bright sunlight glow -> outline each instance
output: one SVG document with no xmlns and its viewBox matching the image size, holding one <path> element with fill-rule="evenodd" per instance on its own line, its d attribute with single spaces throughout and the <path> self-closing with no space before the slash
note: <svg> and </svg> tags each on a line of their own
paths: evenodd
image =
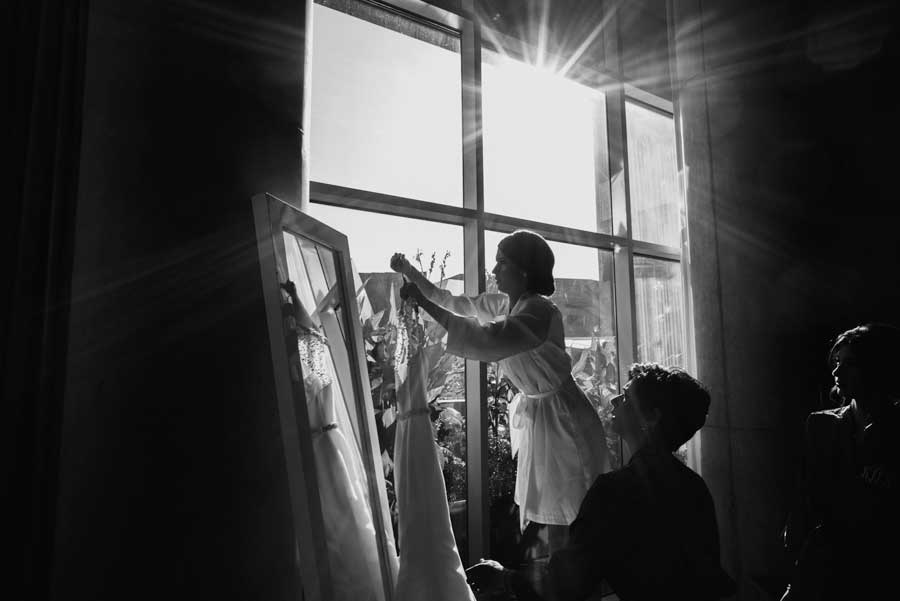
<svg viewBox="0 0 900 601">
<path fill-rule="evenodd" d="M 462 150 L 460 55 L 315 3 L 311 144 L 311 180 L 440 203 L 461 206 Z M 606 161 L 605 100 L 603 93 L 556 74 L 551 68 L 536 67 L 497 53 L 485 51 L 482 73 L 485 210 L 590 231 L 597 229 L 597 165 Z M 360 272 L 386 271 L 390 253 L 397 249 L 410 254 L 427 241 L 426 254 L 454 249 L 447 272 L 461 273 L 461 232 L 450 226 L 436 227 L 425 236 L 425 223 L 312 205 L 311 214 L 349 236 L 353 256 Z M 596 256 L 578 261 L 561 257 L 556 263 L 572 270 L 587 269 L 594 274 L 558 273 L 559 277 L 596 277 Z M 494 247 L 486 248 L 488 270 L 493 264 Z M 538 66 L 548 62 L 535 56 Z"/>
<path fill-rule="evenodd" d="M 598 133 L 595 116 L 602 115 L 604 97 L 601 93 L 556 75 L 548 69 L 535 67 L 501 55 L 491 54 L 483 67 L 483 122 L 485 207 L 488 211 L 594 231 L 597 225 L 596 205 L 595 142 Z"/>
</svg>

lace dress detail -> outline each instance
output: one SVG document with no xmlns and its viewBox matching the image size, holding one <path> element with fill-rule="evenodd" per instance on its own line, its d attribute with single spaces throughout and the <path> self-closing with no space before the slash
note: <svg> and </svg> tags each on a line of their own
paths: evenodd
<svg viewBox="0 0 900 601">
<path fill-rule="evenodd" d="M 310 330 L 299 334 L 298 339 L 298 353 L 305 378 L 316 378 L 322 387 L 331 384 L 331 375 L 327 367 L 327 342 L 324 336 L 316 330 Z"/>
</svg>

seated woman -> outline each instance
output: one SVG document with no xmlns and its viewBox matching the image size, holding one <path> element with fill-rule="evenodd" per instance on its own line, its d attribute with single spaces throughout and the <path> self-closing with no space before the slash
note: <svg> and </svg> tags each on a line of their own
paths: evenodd
<svg viewBox="0 0 900 601">
<path fill-rule="evenodd" d="M 605 579 L 622 601 L 650 601 L 662 599 L 714 600 L 734 593 L 734 581 L 721 569 L 718 530 L 712 498 L 703 480 L 672 454 L 704 424 L 710 402 L 709 394 L 697 380 L 678 368 L 664 368 L 655 364 L 639 364 L 632 366 L 623 394 L 615 398 L 612 428 L 622 436 L 633 456 L 626 467 L 599 476 L 588 492 L 569 531 L 569 544 L 550 557 L 551 597 L 563 601 L 599 598 L 601 581 Z M 520 598 L 537 598 L 519 574 L 494 562 L 484 562 L 469 569 L 469 579 L 477 590 L 511 589 Z"/>
<path fill-rule="evenodd" d="M 894 372 L 900 364 L 900 329 L 886 324 L 865 324 L 847 331 L 838 336 L 829 353 L 835 389 L 843 404 L 838 408 L 810 413 L 806 423 L 805 473 L 802 484 L 802 501 L 785 535 L 788 548 L 802 545 L 791 581 L 782 601 L 846 599 L 872 600 L 896 597 L 895 551 L 900 529 L 900 381 Z"/>
</svg>

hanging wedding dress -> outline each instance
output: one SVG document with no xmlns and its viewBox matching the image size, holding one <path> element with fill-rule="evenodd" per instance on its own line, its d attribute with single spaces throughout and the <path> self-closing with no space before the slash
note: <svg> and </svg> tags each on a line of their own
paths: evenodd
<svg viewBox="0 0 900 601">
<path fill-rule="evenodd" d="M 395 595 L 395 601 L 474 601 L 475 597 L 468 585 L 453 534 L 445 485 L 439 462 L 426 396 L 427 370 L 424 352 L 424 327 L 405 302 L 398 320 L 398 340 L 394 356 L 396 369 L 398 416 L 395 443 L 395 480 L 398 508 L 400 563 Z"/>
<path fill-rule="evenodd" d="M 300 334 L 298 338 L 299 357 L 306 394 L 316 470 L 319 478 L 319 488 L 328 556 L 334 589 L 334 601 L 380 601 L 384 597 L 378 545 L 366 480 L 359 451 L 353 441 L 353 433 L 345 412 L 340 412 L 341 392 L 325 337 L 314 329 Z M 393 537 L 389 536 L 388 568 L 396 574 L 396 557 L 393 551 Z"/>
<path fill-rule="evenodd" d="M 398 511 L 399 559 L 393 544 L 393 536 L 386 532 L 388 570 L 395 579 L 393 601 L 476 601 L 469 587 L 453 534 L 446 491 L 427 403 L 427 368 L 424 352 L 424 327 L 409 305 L 405 303 L 394 319 L 397 330 L 394 360 L 396 372 L 398 416 L 394 448 L 394 475 Z M 377 539 L 362 463 L 342 400 L 342 393 L 327 339 L 315 328 L 299 328 L 297 360 L 306 394 L 330 569 L 335 601 L 376 601 L 384 598 Z"/>
</svg>

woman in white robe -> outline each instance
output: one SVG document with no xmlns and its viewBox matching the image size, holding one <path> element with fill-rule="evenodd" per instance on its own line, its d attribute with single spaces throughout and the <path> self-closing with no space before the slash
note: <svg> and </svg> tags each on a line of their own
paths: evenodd
<svg viewBox="0 0 900 601">
<path fill-rule="evenodd" d="M 493 273 L 502 294 L 483 294 L 476 297 L 455 296 L 435 286 L 399 253 L 391 258 L 391 267 L 409 280 L 403 291 L 448 331 L 447 351 L 460 356 L 481 361 L 497 361 L 502 371 L 520 391 L 510 408 L 511 443 L 518 456 L 515 497 L 523 530 L 531 522 L 548 526 L 551 550 L 564 541 L 566 528 L 576 517 L 582 500 L 596 477 L 608 469 L 606 437 L 600 418 L 571 375 L 571 360 L 565 349 L 563 322 L 559 309 L 547 298 L 554 290 L 552 271 L 554 260 L 552 251 L 543 238 L 532 232 L 518 231 L 503 239 L 498 246 Z"/>
</svg>

